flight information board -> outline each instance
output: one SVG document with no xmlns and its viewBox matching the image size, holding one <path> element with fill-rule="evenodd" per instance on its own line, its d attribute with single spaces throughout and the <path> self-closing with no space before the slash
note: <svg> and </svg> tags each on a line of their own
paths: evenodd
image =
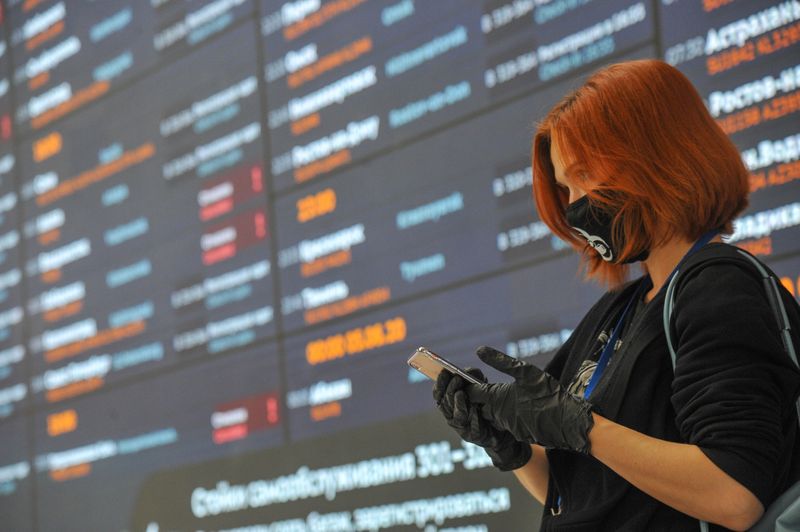
<svg viewBox="0 0 800 532">
<path fill-rule="evenodd" d="M 800 6 L 797 2 L 721 1 L 684 1 L 671 3 L 663 1 L 660 19 L 665 59 L 685 72 L 705 100 L 710 113 L 741 150 L 744 161 L 751 172 L 751 204 L 747 214 L 743 216 L 731 241 L 762 255 L 780 255 L 796 252 L 800 239 L 796 228 L 800 215 L 800 162 L 797 157 L 800 146 L 800 123 L 797 113 L 800 108 L 800 59 L 797 45 L 800 40 Z M 695 24 L 681 23 L 688 19 Z"/>
<path fill-rule="evenodd" d="M 255 53 L 253 26 L 244 26 L 223 36 L 230 46 L 252 43 L 250 56 L 241 53 L 233 62 L 221 46 L 216 57 L 203 51 L 188 55 L 165 70 L 109 97 L 107 107 L 96 106 L 22 142 L 20 160 L 22 175 L 32 177 L 21 184 L 25 215 L 30 342 L 32 351 L 33 391 L 51 403 L 101 388 L 123 376 L 164 367 L 191 358 L 241 347 L 275 334 L 268 223 L 260 138 L 259 105 L 253 58 Z M 196 82 L 192 91 L 158 91 L 190 75 Z M 98 126 L 85 131 L 86 119 Z M 207 68 L 206 79 L 195 72 Z"/>
<path fill-rule="evenodd" d="M 650 3 L 621 0 L 585 3 L 583 17 L 568 16 L 579 2 L 558 2 L 564 6 L 560 14 L 548 7 L 546 15 L 533 16 L 535 2 L 469 2 L 449 1 L 432 3 L 332 2 L 302 18 L 304 3 L 270 12 L 269 2 L 263 2 L 262 30 L 264 37 L 272 173 L 277 190 L 312 179 L 486 107 L 516 91 L 534 88 L 612 54 L 626 51 L 652 40 L 654 28 Z M 352 27 L 363 29 L 363 34 L 353 34 Z"/>
<path fill-rule="evenodd" d="M 143 482 L 154 472 L 172 468 L 177 463 L 194 463 L 253 450 L 269 448 L 285 443 L 278 406 L 278 373 L 275 360 L 276 346 L 268 343 L 226 358 L 194 365 L 182 371 L 163 372 L 144 386 L 139 382 L 114 388 L 105 394 L 102 402 L 89 395 L 67 404 L 39 410 L 34 421 L 35 465 L 31 473 L 36 475 L 38 504 L 49 509 L 39 515 L 40 528 L 53 530 L 79 526 L 84 530 L 125 529 L 131 516 L 120 512 L 116 500 L 135 501 Z M 80 506 L 91 500 L 92 511 L 80 516 L 74 515 L 74 509 Z M 98 486 L 116 486 L 111 489 L 98 490 Z M 121 477 L 127 480 L 116 487 Z M 79 430 L 69 430 L 69 426 L 77 426 Z"/>
<path fill-rule="evenodd" d="M 11 90 L 10 56 L 4 27 L 0 31 L 0 417 L 6 417 L 17 411 L 28 395 L 28 377 L 25 365 L 26 345 L 24 334 L 23 272 L 20 263 L 22 259 L 20 244 L 21 237 L 20 222 L 19 195 L 15 180 L 17 161 L 14 153 Z"/>
<path fill-rule="evenodd" d="M 729 239 L 765 259 L 794 294 L 800 296 L 800 6 L 797 0 L 214 0 L 6 0 L 0 4 L 0 526 L 16 531 L 165 530 L 287 531 L 423 530 L 427 532 L 535 529 L 543 509 L 511 475 L 497 472 L 481 448 L 458 439 L 433 408 L 430 381 L 404 364 L 415 347 L 425 345 L 463 366 L 478 365 L 473 349 L 487 344 L 542 367 L 548 363 L 602 291 L 582 281 L 577 258 L 538 218 L 532 200 L 530 148 L 536 121 L 592 72 L 606 63 L 660 57 L 683 71 L 696 86 L 717 123 L 732 138 L 750 172 L 751 202 Z"/>
<path fill-rule="evenodd" d="M 56 2 L 9 0 L 8 4 L 9 32 L 15 67 L 13 73 L 16 101 L 15 119 L 22 131 L 40 129 L 106 95 L 111 89 L 155 68 L 188 49 L 200 47 L 210 38 L 234 25 L 237 20 L 252 14 L 253 4 L 248 0 L 154 0 L 147 2 L 129 2 L 116 0 L 99 3 L 88 0 L 63 0 Z"/>
</svg>

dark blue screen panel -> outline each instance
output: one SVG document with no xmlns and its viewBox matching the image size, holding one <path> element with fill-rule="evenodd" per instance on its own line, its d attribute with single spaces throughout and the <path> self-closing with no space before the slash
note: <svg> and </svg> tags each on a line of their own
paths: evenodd
<svg viewBox="0 0 800 532">
<path fill-rule="evenodd" d="M 715 120 L 736 144 L 751 174 L 751 198 L 730 240 L 762 257 L 795 295 L 800 294 L 800 119 L 799 7 L 793 1 L 639 0 L 106 0 L 7 0 L 0 16 L 0 528 L 19 531 L 160 530 L 297 531 L 420 530 L 438 532 L 536 529 L 542 508 L 510 474 L 500 474 L 480 447 L 461 441 L 434 408 L 429 381 L 405 362 L 421 344 L 462 366 L 480 366 L 473 349 L 486 343 L 543 368 L 552 359 L 603 290 L 582 280 L 578 257 L 539 220 L 532 197 L 530 149 L 537 120 L 599 67 L 619 61 L 659 57 L 680 68 L 697 88 Z M 491 380 L 506 378 L 484 367 Z"/>
</svg>

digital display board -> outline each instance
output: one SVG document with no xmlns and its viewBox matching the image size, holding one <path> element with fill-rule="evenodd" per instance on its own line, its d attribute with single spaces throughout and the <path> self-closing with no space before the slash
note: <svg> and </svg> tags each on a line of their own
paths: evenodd
<svg viewBox="0 0 800 532">
<path fill-rule="evenodd" d="M 7 45 L 6 33 L 4 26 L 0 31 L 0 418 L 8 417 L 18 411 L 28 396 L 29 384 L 26 355 L 28 351 L 25 340 L 24 325 L 23 271 L 21 261 L 20 198 L 15 179 L 17 160 L 15 156 L 13 133 L 10 63 L 10 52 Z M 25 426 L 18 423 L 18 429 Z M 27 441 L 23 437 L 20 442 Z"/>
<path fill-rule="evenodd" d="M 430 381 L 404 364 L 415 347 L 425 345 L 462 366 L 478 365 L 472 351 L 483 343 L 544 367 L 600 294 L 600 287 L 581 281 L 577 257 L 538 219 L 532 200 L 530 147 L 537 120 L 593 71 L 606 64 L 638 58 L 659 57 L 681 69 L 696 86 L 720 127 L 732 138 L 751 174 L 750 207 L 736 222 L 732 241 L 763 258 L 800 298 L 800 3 L 792 0 L 291 0 L 8 0 L 1 3 L 0 36 L 0 529 L 18 531 L 159 530 L 294 531 L 423 530 L 427 532 L 536 529 L 542 509 L 511 475 L 497 472 L 482 449 L 457 438 L 433 407 Z"/>
<path fill-rule="evenodd" d="M 7 4 L 11 47 L 14 58 L 13 78 L 16 100 L 15 118 L 21 131 L 37 130 L 103 97 L 114 87 L 154 69 L 188 49 L 202 46 L 206 40 L 234 25 L 238 20 L 252 15 L 253 7 L 251 0 L 153 0 L 145 2 L 128 2 L 116 0 L 98 3 L 90 0 L 63 0 L 56 2 L 9 0 Z"/>
<path fill-rule="evenodd" d="M 620 53 L 653 40 L 654 30 L 651 4 L 627 0 L 599 2 L 559 2 L 562 13 L 548 5 L 534 17 L 534 2 L 447 2 L 330 2 L 304 17 L 303 10 L 314 2 L 271 11 L 267 2 L 262 2 L 266 86 L 269 105 L 268 117 L 272 172 L 276 190 L 308 181 L 394 145 L 416 137 L 453 120 L 481 110 L 518 91 L 535 88 L 614 53 Z M 582 17 L 568 16 L 581 3 Z M 353 34 L 352 27 L 361 29 L 363 34 Z"/>
<path fill-rule="evenodd" d="M 750 208 L 740 221 L 732 242 L 760 255 L 782 255 L 796 252 L 800 238 L 796 228 L 800 214 L 800 163 L 798 153 L 800 146 L 800 123 L 797 113 L 800 108 L 800 61 L 797 44 L 800 40 L 800 5 L 796 2 L 751 2 L 685 1 L 662 2 L 660 20 L 665 60 L 681 69 L 698 89 L 712 115 L 740 149 L 751 176 Z"/>
<path fill-rule="evenodd" d="M 89 396 L 38 411 L 34 423 L 36 456 L 32 473 L 36 475 L 39 505 L 50 509 L 39 514 L 40 528 L 53 530 L 67 526 L 85 530 L 126 529 L 130 516 L 118 511 L 117 500 L 135 501 L 143 482 L 154 472 L 171 468 L 177 463 L 194 463 L 257 449 L 271 448 L 285 443 L 278 406 L 278 375 L 274 344 L 267 343 L 254 350 L 248 350 L 176 371 L 163 372 L 142 386 L 141 381 L 116 387 L 105 394 L 103 402 Z M 86 502 L 92 501 L 92 511 L 76 515 L 73 510 Z M 98 486 L 115 486 L 121 477 L 127 480 L 114 489 L 97 491 Z"/>
<path fill-rule="evenodd" d="M 32 391 L 50 403 L 99 389 L 125 375 L 160 369 L 191 357 L 224 352 L 275 335 L 266 187 L 262 166 L 258 95 L 253 65 L 254 27 L 244 26 L 221 37 L 232 46 L 251 42 L 251 55 L 240 54 L 235 62 L 220 52 L 215 58 L 203 50 L 189 55 L 160 72 L 108 97 L 115 116 L 106 118 L 109 109 L 98 105 L 37 134 L 20 146 L 21 174 L 31 178 L 21 182 L 25 220 L 30 345 L 32 352 Z M 159 91 L 158 86 L 169 86 L 190 75 L 198 82 L 194 91 Z M 211 78 L 192 74 L 204 68 L 222 75 Z M 85 132 L 86 119 L 98 126 Z"/>
</svg>

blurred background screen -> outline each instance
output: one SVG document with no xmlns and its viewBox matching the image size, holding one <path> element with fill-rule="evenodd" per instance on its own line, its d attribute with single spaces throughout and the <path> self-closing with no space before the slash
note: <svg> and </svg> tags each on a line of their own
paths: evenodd
<svg viewBox="0 0 800 532">
<path fill-rule="evenodd" d="M 509 475 L 496 472 L 481 448 L 460 441 L 434 410 L 430 382 L 404 364 L 415 347 L 423 344 L 462 366 L 476 365 L 474 347 L 489 344 L 541 367 L 547 363 L 602 291 L 579 278 L 577 257 L 538 220 L 532 201 L 530 147 L 535 124 L 555 102 L 602 65 L 637 58 L 660 57 L 687 73 L 751 170 L 751 204 L 730 240 L 765 259 L 796 295 L 800 274 L 800 1 L 720 0 L 5 0 L 0 29 L 0 529 L 9 531 L 224 530 L 243 532 L 422 530 L 427 532 L 537 529 L 541 507 Z"/>
</svg>

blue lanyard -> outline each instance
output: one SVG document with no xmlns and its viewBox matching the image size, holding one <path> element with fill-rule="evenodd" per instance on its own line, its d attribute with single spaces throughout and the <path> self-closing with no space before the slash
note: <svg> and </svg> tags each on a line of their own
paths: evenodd
<svg viewBox="0 0 800 532">
<path fill-rule="evenodd" d="M 596 367 L 584 393 L 584 398 L 588 399 L 606 368 L 613 354 L 615 346 L 618 340 L 625 318 L 634 302 L 641 297 L 644 288 L 647 284 L 644 279 L 628 302 L 624 310 L 605 345 Z"/>
<path fill-rule="evenodd" d="M 594 372 L 590 380 L 584 393 L 584 398 L 588 399 L 596 386 L 607 366 L 613 354 L 626 317 L 630 309 L 637 300 L 641 297 L 645 287 L 651 284 L 643 280 L 627 304 L 624 310 L 604 347 Z M 720 232 L 716 229 L 706 233 L 698 239 L 690 249 L 679 262 L 666 280 L 662 289 L 669 284 L 669 282 L 687 258 L 712 240 Z"/>
</svg>

